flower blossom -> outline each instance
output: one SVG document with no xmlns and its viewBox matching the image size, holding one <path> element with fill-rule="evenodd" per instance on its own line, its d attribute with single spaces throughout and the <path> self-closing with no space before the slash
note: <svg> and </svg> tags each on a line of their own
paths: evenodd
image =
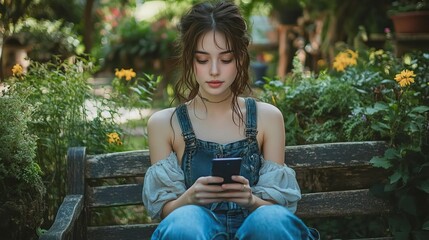
<svg viewBox="0 0 429 240">
<path fill-rule="evenodd" d="M 398 74 L 396 74 L 395 79 L 400 86 L 403 87 L 410 85 L 412 83 L 414 83 L 414 77 L 416 77 L 416 76 L 412 70 L 407 70 L 407 69 L 402 71 Z"/>
<path fill-rule="evenodd" d="M 23 71 L 23 67 L 19 64 L 15 64 L 12 69 L 12 72 L 15 77 L 21 76 L 22 75 L 24 70 Z"/>
<path fill-rule="evenodd" d="M 116 69 L 115 76 L 121 79 L 124 78 L 125 78 L 125 80 L 129 81 L 134 77 L 136 77 L 136 74 L 131 67 L 131 69 L 123 69 L 123 68 L 120 70 Z"/>
<path fill-rule="evenodd" d="M 108 139 L 108 143 L 113 144 L 122 145 L 122 142 L 120 138 L 118 133 L 114 132 L 112 133 L 110 133 L 107 135 Z"/>
<path fill-rule="evenodd" d="M 339 72 L 343 71 L 349 66 L 353 66 L 357 64 L 357 59 L 358 55 L 357 52 L 355 52 L 349 49 L 346 50 L 341 52 L 335 57 L 333 65 L 334 69 L 338 71 Z"/>
</svg>

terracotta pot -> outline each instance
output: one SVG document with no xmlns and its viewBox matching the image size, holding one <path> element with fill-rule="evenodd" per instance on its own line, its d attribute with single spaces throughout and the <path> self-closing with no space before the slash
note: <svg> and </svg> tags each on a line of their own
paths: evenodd
<svg viewBox="0 0 429 240">
<path fill-rule="evenodd" d="M 393 15 L 391 17 L 394 27 L 396 33 L 429 33 L 429 11 L 418 11 L 414 12 L 406 12 Z"/>
</svg>

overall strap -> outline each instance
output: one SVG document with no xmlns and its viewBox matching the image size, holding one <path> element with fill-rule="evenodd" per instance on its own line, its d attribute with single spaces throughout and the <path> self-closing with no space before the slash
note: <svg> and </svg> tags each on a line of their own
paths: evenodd
<svg viewBox="0 0 429 240">
<path fill-rule="evenodd" d="M 176 114 L 182 131 L 182 135 L 184 138 L 185 143 L 187 147 L 195 147 L 196 143 L 196 137 L 188 114 L 187 107 L 185 104 L 180 104 L 176 109 Z"/>
<path fill-rule="evenodd" d="M 246 110 L 246 138 L 250 140 L 256 140 L 257 130 L 257 114 L 256 101 L 252 98 L 245 98 Z"/>
</svg>

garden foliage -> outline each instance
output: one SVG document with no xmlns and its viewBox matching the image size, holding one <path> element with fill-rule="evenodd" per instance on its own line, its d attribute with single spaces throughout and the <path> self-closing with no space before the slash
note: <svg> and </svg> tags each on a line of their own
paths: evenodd
<svg viewBox="0 0 429 240">
<path fill-rule="evenodd" d="M 288 145 L 331 142 L 378 140 L 386 141 L 388 148 L 383 156 L 374 157 L 371 162 L 374 166 L 387 169 L 392 174 L 384 183 L 373 187 L 373 193 L 378 196 L 392 199 L 395 204 L 395 211 L 389 218 L 390 230 L 396 239 L 409 239 L 416 231 L 429 230 L 429 213 L 426 207 L 429 203 L 429 80 L 429 54 L 418 52 L 409 53 L 400 58 L 395 57 L 392 52 L 383 50 L 369 50 L 355 51 L 348 49 L 339 53 L 335 59 L 332 71 L 323 71 L 317 76 L 304 73 L 296 60 L 293 74 L 283 82 L 272 78 L 264 87 L 263 100 L 274 104 L 283 112 L 286 130 L 286 141 Z"/>
<path fill-rule="evenodd" d="M 121 130 L 115 120 L 117 112 L 112 102 L 107 99 L 95 97 L 87 80 L 93 70 L 93 64 L 81 57 L 74 60 L 44 63 L 32 62 L 27 73 L 22 72 L 18 65 L 13 68 L 14 77 L 9 80 L 6 96 L 16 96 L 22 98 L 24 102 L 33 106 L 34 110 L 29 119 L 29 131 L 37 137 L 36 160 L 40 166 L 43 173 L 43 179 L 47 189 L 46 202 L 48 209 L 46 219 L 53 220 L 57 209 L 66 193 L 66 165 L 65 158 L 68 147 L 79 146 L 86 146 L 88 153 L 101 153 L 111 151 L 119 151 L 122 147 L 108 142 L 108 134 L 115 132 L 121 134 Z"/>
<path fill-rule="evenodd" d="M 35 162 L 36 150 L 37 136 L 31 134 L 27 124 L 30 122 L 33 111 L 32 106 L 15 97 L 0 97 L 0 108 L 2 112 L 0 115 L 0 203 L 0 230 L 4 239 L 36 239 L 36 233 L 35 229 L 41 225 L 43 219 L 45 187 L 42 182 L 40 166 Z"/>
</svg>

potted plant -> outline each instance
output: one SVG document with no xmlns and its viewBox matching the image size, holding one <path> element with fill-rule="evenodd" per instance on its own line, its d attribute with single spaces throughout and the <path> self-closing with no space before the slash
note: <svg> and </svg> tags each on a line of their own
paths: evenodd
<svg viewBox="0 0 429 240">
<path fill-rule="evenodd" d="M 396 33 L 429 33 L 429 0 L 399 0 L 393 2 L 388 10 L 388 14 L 392 20 L 394 27 Z"/>
</svg>

